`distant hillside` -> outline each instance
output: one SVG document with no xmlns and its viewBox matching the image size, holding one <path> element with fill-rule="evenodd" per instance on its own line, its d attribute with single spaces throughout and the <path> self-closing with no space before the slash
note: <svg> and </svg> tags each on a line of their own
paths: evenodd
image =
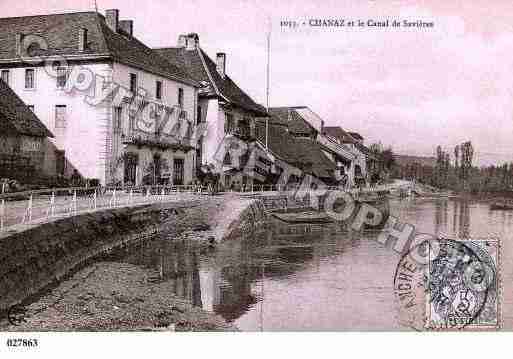
<svg viewBox="0 0 513 359">
<path fill-rule="evenodd" d="M 411 164 L 417 163 L 423 166 L 431 167 L 435 167 L 436 165 L 436 158 L 434 157 L 419 156 L 407 155 L 394 155 L 394 158 L 397 165 L 402 166 L 413 165 Z"/>
</svg>

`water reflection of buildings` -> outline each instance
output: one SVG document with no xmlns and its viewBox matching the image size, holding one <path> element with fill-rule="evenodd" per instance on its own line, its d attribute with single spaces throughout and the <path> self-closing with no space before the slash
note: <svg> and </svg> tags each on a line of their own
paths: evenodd
<svg viewBox="0 0 513 359">
<path fill-rule="evenodd" d="M 262 236 L 242 241 L 236 245 L 241 248 L 226 250 L 210 249 L 191 241 L 180 241 L 164 239 L 156 239 L 129 249 L 120 251 L 113 259 L 155 269 L 155 281 L 169 289 L 169 295 L 176 296 L 204 309 L 221 315 L 228 321 L 236 320 L 262 300 L 260 283 L 265 270 L 265 280 L 281 278 L 292 275 L 309 263 L 318 263 L 323 258 L 334 254 L 334 247 L 318 244 L 330 237 L 327 232 L 315 232 L 298 235 L 297 231 L 286 229 L 286 233 L 268 232 Z"/>
<path fill-rule="evenodd" d="M 251 266 L 243 264 L 239 266 L 231 266 L 225 267 L 220 271 L 218 270 L 210 271 L 210 273 L 220 274 L 214 278 L 208 278 L 213 280 L 205 280 L 202 284 L 202 294 L 208 298 L 211 292 L 217 296 L 212 296 L 213 301 L 203 308 L 219 314 L 228 321 L 233 321 L 249 310 L 253 305 L 257 303 L 257 296 L 252 291 L 252 283 L 258 275 L 256 268 Z M 213 292 L 207 290 L 213 287 Z"/>
<path fill-rule="evenodd" d="M 151 268 L 155 270 L 155 277 L 150 279 L 169 289 L 169 294 L 190 302 L 191 304 L 222 315 L 227 320 L 232 320 L 237 318 L 257 302 L 257 297 L 251 293 L 251 284 L 258 275 L 255 269 L 245 264 L 223 266 L 215 263 L 209 255 L 201 252 L 205 250 L 192 241 L 156 239 L 151 241 L 137 245 L 127 250 L 120 250 L 112 254 L 110 259 L 123 261 L 133 264 Z"/>
<path fill-rule="evenodd" d="M 155 270 L 155 276 L 149 279 L 152 281 L 164 284 L 169 290 L 170 294 L 188 301 L 195 306 L 202 306 L 202 302 L 200 282 L 198 267 L 198 255 L 187 242 L 181 241 L 171 241 L 155 239 L 151 241 L 140 243 L 130 248 L 114 252 L 111 259 L 118 260 L 145 267 L 151 268 Z"/>
</svg>

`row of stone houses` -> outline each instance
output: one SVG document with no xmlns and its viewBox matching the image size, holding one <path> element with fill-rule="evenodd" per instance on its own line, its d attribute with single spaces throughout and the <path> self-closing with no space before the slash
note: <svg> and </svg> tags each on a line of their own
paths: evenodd
<svg viewBox="0 0 513 359">
<path fill-rule="evenodd" d="M 7 155 L 16 153 L 12 137 L 39 154 L 31 159 L 40 173 L 49 176 L 71 176 L 74 172 L 85 178 L 96 178 L 103 184 L 187 184 L 197 179 L 202 169 L 209 165 L 219 174 L 222 185 L 262 183 L 275 183 L 285 165 L 313 175 L 329 184 L 355 183 L 366 178 L 369 155 L 359 134 L 345 132 L 341 127 L 325 127 L 323 120 L 308 107 L 283 107 L 267 109 L 257 103 L 229 77 L 226 66 L 226 53 L 217 53 L 214 61 L 203 51 L 197 34 L 180 35 L 175 46 L 151 49 L 134 36 L 134 21 L 120 19 L 119 11 L 113 8 L 102 15 L 96 12 L 86 12 L 7 18 L 0 18 L 0 70 L 3 83 L 0 90 L 10 92 L 13 105 L 0 104 L 0 111 L 9 114 L 2 117 L 2 152 Z M 219 159 L 220 146 L 233 143 L 234 138 L 245 146 L 240 156 L 246 158 L 245 168 L 225 151 Z M 249 166 L 250 152 L 256 149 L 260 157 Z"/>
</svg>

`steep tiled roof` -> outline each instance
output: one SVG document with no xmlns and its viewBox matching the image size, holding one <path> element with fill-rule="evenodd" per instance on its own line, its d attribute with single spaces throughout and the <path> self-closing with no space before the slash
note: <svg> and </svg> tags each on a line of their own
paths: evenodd
<svg viewBox="0 0 513 359">
<path fill-rule="evenodd" d="M 305 119 L 299 112 L 306 109 L 308 111 L 310 110 L 305 106 L 298 106 L 294 107 L 274 107 L 269 109 L 269 113 L 274 117 L 278 118 L 282 122 L 287 124 L 290 132 L 295 133 L 309 134 L 313 134 L 317 131 L 314 126 Z"/>
<path fill-rule="evenodd" d="M 197 49 L 191 50 L 187 50 L 182 47 L 178 47 L 174 48 L 157 48 L 153 50 L 172 64 L 187 71 L 191 77 L 201 85 L 202 89 L 200 94 L 205 96 L 216 96 L 216 92 L 209 78 L 209 76 Z"/>
<path fill-rule="evenodd" d="M 199 48 L 188 50 L 182 47 L 175 48 L 158 48 L 154 50 L 170 62 L 176 66 L 183 66 L 194 79 L 204 85 L 204 90 L 200 95 L 213 96 L 219 96 L 240 107 L 257 113 L 262 116 L 266 116 L 266 110 L 263 106 L 258 104 L 247 94 L 226 74 L 223 78 L 217 71 L 216 64 L 204 51 Z"/>
<path fill-rule="evenodd" d="M 291 119 L 292 115 L 292 111 L 290 108 L 286 107 L 276 107 L 272 108 L 269 108 L 269 113 L 277 122 L 287 126 L 289 126 L 289 120 Z"/>
<path fill-rule="evenodd" d="M 194 85 L 198 85 L 192 79 L 187 72 L 176 66 L 167 62 L 133 36 L 128 36 L 120 30 L 116 33 L 107 26 L 104 16 L 95 12 L 81 12 L 75 13 L 29 16 L 24 17 L 0 18 L 0 63 L 17 61 L 16 50 L 16 34 L 42 36 L 46 41 L 49 48 L 35 52 L 41 56 L 61 55 L 69 60 L 73 59 L 106 57 L 119 62 L 165 77 Z M 81 28 L 87 29 L 87 49 L 82 52 L 78 50 L 79 32 Z"/>
<path fill-rule="evenodd" d="M 277 156 L 283 160 L 292 164 L 298 161 L 296 150 L 296 144 L 293 137 L 289 134 L 286 127 L 278 124 L 274 124 L 270 123 L 268 130 L 269 132 L 268 145 L 270 150 Z M 265 143 L 265 132 L 264 128 L 265 124 L 260 123 L 256 126 L 262 126 L 262 130 L 257 132 L 257 138 L 261 141 L 259 142 Z"/>
<path fill-rule="evenodd" d="M 289 129 L 292 133 L 311 134 L 311 135 L 315 133 L 315 129 L 311 126 L 303 119 L 294 112 L 291 113 L 291 118 L 288 125 Z"/>
<path fill-rule="evenodd" d="M 323 133 L 327 135 L 335 138 L 339 140 L 343 143 L 356 143 L 357 141 L 347 132 L 340 127 L 338 126 L 325 126 L 323 129 Z"/>
<path fill-rule="evenodd" d="M 269 127 L 269 137 L 268 142 L 269 148 L 277 157 L 290 164 L 299 168 L 307 168 L 311 165 L 311 170 L 316 177 L 322 178 L 331 177 L 336 167 L 335 163 L 330 160 L 323 152 L 320 145 L 316 141 L 309 138 L 298 138 L 293 136 L 287 131 L 287 127 L 274 122 Z M 262 137 L 258 139 L 265 144 L 265 138 Z M 260 131 L 261 136 L 265 133 Z"/>
<path fill-rule="evenodd" d="M 364 139 L 359 133 L 355 132 L 348 132 L 352 137 L 358 140 L 362 140 Z"/>
<path fill-rule="evenodd" d="M 312 165 L 312 171 L 315 176 L 319 178 L 332 178 L 336 169 L 336 164 L 327 157 L 322 150 L 318 142 L 309 138 L 303 138 L 294 138 L 297 144 L 299 161 L 304 164 Z"/>
<path fill-rule="evenodd" d="M 363 153 L 367 155 L 370 155 L 371 153 L 369 149 L 364 145 L 359 142 L 356 142 L 355 145 L 355 147 Z"/>
<path fill-rule="evenodd" d="M 98 19 L 99 15 L 93 12 L 82 12 L 84 13 L 61 14 L 43 15 L 7 18 L 0 18 L 0 60 L 11 60 L 16 59 L 16 36 L 17 34 L 42 36 L 46 41 L 48 46 L 47 55 L 73 55 L 108 54 L 108 49 L 98 25 Z M 78 48 L 79 28 L 86 28 L 88 31 L 88 45 L 87 50 L 83 53 L 79 52 Z"/>
<path fill-rule="evenodd" d="M 19 134 L 42 137 L 53 137 L 53 135 L 37 117 L 15 93 L 6 83 L 0 80 L 0 129 L 3 131 L 14 131 Z"/>
</svg>

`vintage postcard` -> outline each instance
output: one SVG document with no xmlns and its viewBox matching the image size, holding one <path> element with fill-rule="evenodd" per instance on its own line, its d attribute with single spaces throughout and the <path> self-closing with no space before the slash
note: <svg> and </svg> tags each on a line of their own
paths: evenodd
<svg viewBox="0 0 513 359">
<path fill-rule="evenodd" d="M 8 351 L 39 349 L 43 340 L 34 333 L 116 333 L 233 332 L 424 332 L 473 332 L 477 334 L 513 330 L 513 56 L 512 2 L 502 1 L 375 1 L 371 0 L 274 2 L 249 0 L 187 1 L 56 0 L 52 1 L 0 0 L 0 328 Z"/>
</svg>

